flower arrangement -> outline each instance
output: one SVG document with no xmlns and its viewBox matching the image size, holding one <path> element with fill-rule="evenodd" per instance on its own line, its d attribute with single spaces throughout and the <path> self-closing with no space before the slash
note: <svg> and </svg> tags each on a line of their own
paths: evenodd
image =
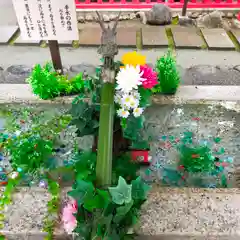
<svg viewBox="0 0 240 240">
<path fill-rule="evenodd" d="M 122 62 L 124 65 L 117 74 L 116 79 L 116 83 L 115 102 L 117 105 L 117 115 L 121 118 L 128 118 L 131 114 L 135 117 L 140 117 L 144 110 L 147 105 L 145 99 L 150 97 L 150 91 L 154 86 L 158 84 L 157 73 L 151 68 L 146 64 L 146 57 L 139 54 L 135 52 L 131 52 L 126 54 L 122 57 Z"/>
</svg>

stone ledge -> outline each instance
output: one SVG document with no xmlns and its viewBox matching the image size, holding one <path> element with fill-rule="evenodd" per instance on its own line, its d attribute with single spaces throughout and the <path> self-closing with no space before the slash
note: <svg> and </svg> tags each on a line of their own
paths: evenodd
<svg viewBox="0 0 240 240">
<path fill-rule="evenodd" d="M 197 189 L 185 188 L 181 189 L 175 188 L 160 188 L 156 186 L 152 189 L 147 202 L 143 205 L 138 232 L 140 235 L 149 236 L 149 238 L 143 238 L 149 240 L 151 235 L 152 239 L 172 240 L 183 239 L 195 240 L 206 239 L 210 240 L 215 239 L 240 239 L 240 205 L 239 207 L 240 195 L 238 189 Z"/>
<path fill-rule="evenodd" d="M 232 240 L 240 239 L 240 208 L 239 204 L 240 198 L 240 189 L 207 189 L 185 188 L 161 188 L 155 185 L 149 195 L 148 200 L 143 207 L 138 231 L 139 235 L 138 240 Z M 13 198 L 13 204 L 8 206 L 5 225 L 8 223 L 1 232 L 7 236 L 9 240 L 43 240 L 46 234 L 41 231 L 42 221 L 47 212 L 46 200 L 50 199 L 46 189 L 36 188 L 29 188 L 19 187 Z M 56 232 L 56 240 L 69 240 L 72 238 L 66 235 L 60 227 Z M 68 188 L 64 188 L 62 192 L 64 197 Z"/>
<path fill-rule="evenodd" d="M 186 85 L 188 86 L 180 86 L 176 94 L 174 95 L 155 95 L 153 98 L 153 103 L 158 104 L 184 104 L 188 103 L 197 104 L 208 104 L 212 102 L 227 101 L 237 102 L 240 101 L 240 86 L 208 86 L 200 85 L 192 86 Z M 1 84 L 0 103 L 19 103 L 34 104 L 38 103 L 59 104 L 67 104 L 71 103 L 75 96 L 57 98 L 54 100 L 42 100 L 32 94 L 30 86 L 27 84 Z"/>
</svg>

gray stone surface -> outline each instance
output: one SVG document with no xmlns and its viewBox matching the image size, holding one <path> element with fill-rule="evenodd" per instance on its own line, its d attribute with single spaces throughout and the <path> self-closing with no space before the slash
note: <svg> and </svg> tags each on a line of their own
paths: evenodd
<svg viewBox="0 0 240 240">
<path fill-rule="evenodd" d="M 59 46 L 72 46 L 73 40 L 71 41 L 72 40 L 68 41 L 58 41 Z"/>
<path fill-rule="evenodd" d="M 139 29 L 136 27 L 118 27 L 117 32 L 117 44 L 120 46 L 131 47 L 135 47 L 136 45 L 136 31 Z"/>
<path fill-rule="evenodd" d="M 198 66 L 193 66 L 189 68 L 180 70 L 182 84 L 187 85 L 240 85 L 240 71 L 236 70 L 237 66 L 235 68 L 229 67 L 225 67 L 206 65 L 196 65 Z"/>
<path fill-rule="evenodd" d="M 72 77 L 76 75 L 81 72 L 85 73 L 85 74 L 90 76 L 95 74 L 96 70 L 96 66 L 92 65 L 93 64 L 81 63 L 83 64 L 73 65 L 69 68 L 69 72 L 68 73 L 70 77 Z"/>
<path fill-rule="evenodd" d="M 235 47 L 233 43 L 229 37 L 228 36 L 224 29 L 220 29 L 220 28 L 218 29 L 203 29 L 201 30 L 203 34 L 209 48 L 210 49 L 219 49 L 226 50 L 235 49 Z"/>
<path fill-rule="evenodd" d="M 168 41 L 165 28 L 164 26 L 152 26 L 144 25 L 142 28 L 143 46 L 146 47 L 150 47 L 154 46 L 159 47 L 164 47 L 168 46 Z"/>
<path fill-rule="evenodd" d="M 40 41 L 30 40 L 25 40 L 23 39 L 21 33 L 18 38 L 14 41 L 14 45 L 39 45 L 40 43 Z"/>
<path fill-rule="evenodd" d="M 240 195 L 235 193 L 234 191 L 222 190 L 212 190 L 207 191 L 199 189 L 177 189 L 159 188 L 155 187 L 152 191 L 149 196 L 148 200 L 142 209 L 142 213 L 139 224 L 140 228 L 139 233 L 142 234 L 156 237 L 160 236 L 163 238 L 154 238 L 164 240 L 164 239 L 171 240 L 170 236 L 175 237 L 174 240 L 180 239 L 197 240 L 203 239 L 210 240 L 219 240 L 236 239 L 240 237 L 239 235 L 240 223 L 239 214 L 240 210 L 239 205 Z M 180 236 L 180 238 L 176 238 L 176 236 Z"/>
<path fill-rule="evenodd" d="M 10 83 L 26 83 L 25 79 L 29 77 L 32 70 L 32 68 L 28 66 L 24 65 L 13 65 L 9 67 L 3 72 L 4 78 L 3 80 L 0 79 L 0 81 L 3 81 Z"/>
<path fill-rule="evenodd" d="M 99 26 L 98 27 L 89 29 L 90 28 L 86 28 L 80 29 L 79 36 L 79 42 L 80 46 L 84 45 L 89 46 L 96 46 L 100 45 L 101 41 L 101 30 Z"/>
<path fill-rule="evenodd" d="M 201 48 L 204 43 L 202 39 L 197 33 L 197 29 L 193 27 L 185 27 L 175 26 L 171 28 L 172 30 L 174 40 L 176 48 Z"/>
<path fill-rule="evenodd" d="M 18 30 L 18 26 L 14 25 L 15 26 L 0 26 L 0 44 L 7 44 L 9 41 L 17 31 Z"/>
</svg>

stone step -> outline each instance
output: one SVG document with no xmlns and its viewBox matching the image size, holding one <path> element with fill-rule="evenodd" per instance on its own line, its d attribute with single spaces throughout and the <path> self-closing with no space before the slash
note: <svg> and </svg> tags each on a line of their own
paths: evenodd
<svg viewBox="0 0 240 240">
<path fill-rule="evenodd" d="M 190 239 L 225 240 L 229 239 L 230 240 L 239 239 L 240 235 L 240 207 L 239 203 L 240 199 L 240 189 L 216 189 L 172 188 L 161 188 L 154 186 L 149 196 L 148 200 L 142 209 L 138 233 L 150 237 L 145 239 L 158 239 L 167 240 Z"/>
<path fill-rule="evenodd" d="M 153 96 L 153 102 L 156 104 L 174 104 L 195 103 L 206 104 L 210 102 L 225 101 L 231 101 L 235 102 L 240 100 L 240 86 L 193 86 L 188 85 L 186 86 L 180 86 L 176 94 L 174 95 L 157 95 Z M 65 103 L 67 104 L 71 103 L 75 96 L 57 98 L 54 100 L 40 100 L 37 96 L 33 95 L 30 85 L 26 84 L 1 84 L 0 103 L 27 103 L 31 104 L 36 103 L 50 104 Z"/>
<path fill-rule="evenodd" d="M 165 26 L 154 26 L 144 25 L 138 21 L 119 22 L 117 33 L 117 44 L 121 47 L 151 48 L 166 47 L 171 47 L 171 36 L 167 36 Z M 209 49 L 226 50 L 235 50 L 235 47 L 232 41 L 228 36 L 224 29 L 202 29 L 202 35 L 199 29 L 194 27 L 184 27 L 173 25 L 166 26 L 172 30 L 176 50 L 182 48 L 187 49 L 191 48 L 200 49 L 208 47 Z M 101 42 L 101 29 L 98 23 L 88 23 L 84 24 L 79 24 L 79 47 L 92 46 L 98 47 Z M 0 26 L 0 32 L 4 33 L 0 37 L 0 44 L 9 44 L 10 39 L 14 40 L 10 42 L 15 45 L 27 45 L 32 46 L 34 45 L 39 46 L 39 41 L 27 40 L 23 40 L 21 34 L 15 39 L 13 39 L 18 29 L 18 26 Z M 64 41 L 59 44 L 66 47 L 73 46 L 71 41 Z M 137 34 L 141 29 L 140 40 L 142 46 L 139 46 L 137 42 Z M 238 31 L 232 30 L 233 34 L 238 35 Z M 43 44 L 42 46 L 47 46 Z"/>
<path fill-rule="evenodd" d="M 240 236 L 240 189 L 213 189 L 175 188 L 161 188 L 157 186 L 153 186 L 147 201 L 143 206 L 141 213 L 140 221 L 136 231 L 140 235 L 139 240 L 147 239 L 166 240 L 223 240 L 237 240 Z M 51 198 L 46 190 L 38 188 L 18 188 L 18 190 L 13 196 L 13 202 L 5 212 L 5 226 L 0 232 L 6 234 L 8 240 L 43 240 L 45 235 L 42 231 L 43 224 L 43 220 L 47 213 L 47 201 Z M 68 239 L 60 224 L 56 231 L 56 239 Z M 66 195 L 66 188 L 63 194 Z"/>
</svg>

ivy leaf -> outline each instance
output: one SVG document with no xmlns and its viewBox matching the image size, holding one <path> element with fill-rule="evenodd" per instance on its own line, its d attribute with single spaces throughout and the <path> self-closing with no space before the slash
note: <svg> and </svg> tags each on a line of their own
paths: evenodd
<svg viewBox="0 0 240 240">
<path fill-rule="evenodd" d="M 94 187 L 92 183 L 91 182 L 87 182 L 80 179 L 78 179 L 77 182 L 77 187 L 76 189 L 69 192 L 68 195 L 72 197 L 77 200 L 79 206 L 83 204 L 85 199 L 93 197 L 94 191 Z"/>
<path fill-rule="evenodd" d="M 94 195 L 96 196 L 89 196 L 89 197 L 84 199 L 84 203 L 83 207 L 90 212 L 92 212 L 96 209 L 100 209 L 101 207 L 101 197 L 100 199 L 99 195 Z"/>
<path fill-rule="evenodd" d="M 131 209 L 133 205 L 133 200 L 131 200 L 131 201 L 123 206 L 118 207 L 116 210 L 117 211 L 115 216 L 113 220 L 116 223 L 118 223 L 122 221 L 122 220 L 127 214 Z"/>
<path fill-rule="evenodd" d="M 91 195 L 87 198 L 84 199 L 84 208 L 91 212 L 92 212 L 96 209 L 106 209 L 108 205 L 110 202 L 110 196 L 108 192 L 106 191 L 101 190 L 97 189 L 97 194 L 95 196 L 91 196 Z"/>
<path fill-rule="evenodd" d="M 145 200 L 147 196 L 147 194 L 151 187 L 147 184 L 145 184 L 140 176 L 137 179 L 132 181 L 132 198 L 138 200 Z"/>
<path fill-rule="evenodd" d="M 106 191 L 97 189 L 97 192 L 101 200 L 101 204 L 102 208 L 106 209 L 109 204 L 111 201 L 109 193 Z"/>
<path fill-rule="evenodd" d="M 130 203 L 132 199 L 131 192 L 132 194 L 132 185 L 128 185 L 125 180 L 125 179 L 120 176 L 118 181 L 118 185 L 115 187 L 110 187 L 108 188 L 110 193 L 112 197 L 112 201 L 117 204 L 120 205 L 124 204 L 125 203 Z"/>
</svg>

